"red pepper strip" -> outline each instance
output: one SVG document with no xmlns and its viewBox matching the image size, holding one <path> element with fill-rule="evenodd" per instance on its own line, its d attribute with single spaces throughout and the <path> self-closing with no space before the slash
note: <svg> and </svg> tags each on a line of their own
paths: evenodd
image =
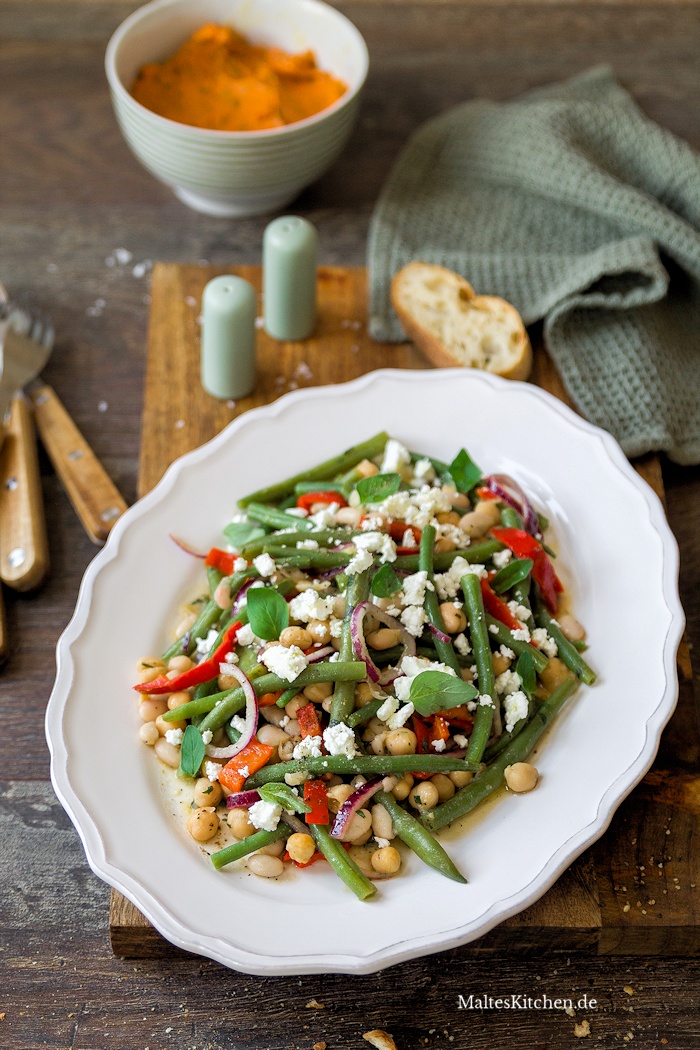
<svg viewBox="0 0 700 1050">
<path fill-rule="evenodd" d="M 142 693 L 154 694 L 175 692 L 185 690 L 196 685 L 207 682 L 218 676 L 220 664 L 234 647 L 237 634 L 242 625 L 240 621 L 234 621 L 227 629 L 219 646 L 209 658 L 172 679 L 165 675 L 161 675 L 151 682 L 137 684 L 134 689 Z"/>
<path fill-rule="evenodd" d="M 416 755 L 422 755 L 434 753 L 431 748 L 430 729 L 426 722 L 415 714 L 412 719 L 413 726 L 413 730 L 417 738 Z M 417 780 L 426 780 L 435 774 L 424 772 L 412 772 L 412 776 Z"/>
<path fill-rule="evenodd" d="M 438 740 L 442 740 L 446 741 L 450 735 L 449 727 L 447 721 L 439 715 L 437 713 L 433 718 L 430 733 L 431 744 L 434 744 Z"/>
<path fill-rule="evenodd" d="M 538 585 L 543 599 L 551 613 L 556 613 L 558 606 L 557 593 L 563 592 L 563 586 L 556 573 L 541 543 L 528 533 L 521 529 L 502 527 L 496 527 L 491 530 L 493 536 L 508 547 L 517 558 L 529 558 L 533 560 L 532 577 Z"/>
<path fill-rule="evenodd" d="M 459 706 L 438 712 L 439 717 L 447 722 L 451 726 L 471 732 L 473 725 L 473 719 L 467 711 L 465 706 Z"/>
<path fill-rule="evenodd" d="M 267 764 L 270 758 L 275 751 L 274 747 L 262 743 L 254 737 L 249 744 L 236 755 L 220 770 L 218 778 L 220 784 L 228 791 L 232 793 L 240 792 L 247 778 Z"/>
<path fill-rule="evenodd" d="M 221 571 L 225 575 L 231 575 L 234 571 L 233 567 L 234 563 L 238 556 L 217 548 L 212 548 L 207 555 L 204 566 L 213 567 Z"/>
<path fill-rule="evenodd" d="M 316 861 L 325 859 L 324 855 L 319 851 L 316 850 L 308 862 L 303 863 L 293 860 L 287 851 L 284 855 L 284 861 L 291 861 L 297 868 L 306 868 L 315 863 Z"/>
<path fill-rule="evenodd" d="M 481 486 L 476 489 L 476 492 L 480 500 L 489 500 L 496 501 L 500 497 L 489 488 L 485 486 Z"/>
<path fill-rule="evenodd" d="M 322 736 L 322 731 L 317 712 L 313 704 L 310 703 L 298 709 L 296 716 L 299 723 L 301 738 L 312 736 Z"/>
<path fill-rule="evenodd" d="M 511 630 L 515 631 L 522 629 L 522 623 L 513 615 L 505 602 L 495 593 L 486 579 L 480 579 L 483 600 L 485 608 L 490 615 L 504 624 Z"/>
<path fill-rule="evenodd" d="M 414 551 L 420 544 L 422 530 L 415 526 L 413 526 L 401 521 L 393 521 L 388 526 L 389 535 L 395 542 L 400 543 L 403 539 L 406 531 L 411 531 L 414 537 L 414 547 L 409 549 Z"/>
<path fill-rule="evenodd" d="M 264 694 L 258 698 L 258 706 L 261 707 L 270 706 L 276 703 L 281 696 L 283 691 L 279 691 L 269 692 Z"/>
<path fill-rule="evenodd" d="M 304 800 L 312 807 L 310 811 L 305 814 L 305 822 L 308 824 L 323 824 L 327 825 L 329 822 L 329 814 L 327 798 L 327 787 L 324 781 L 316 779 L 304 782 Z"/>
<path fill-rule="evenodd" d="M 334 491 L 318 491 L 303 494 L 298 497 L 297 502 L 297 507 L 310 511 L 314 504 L 327 504 L 335 503 L 342 507 L 348 506 L 347 501 L 340 492 Z"/>
</svg>

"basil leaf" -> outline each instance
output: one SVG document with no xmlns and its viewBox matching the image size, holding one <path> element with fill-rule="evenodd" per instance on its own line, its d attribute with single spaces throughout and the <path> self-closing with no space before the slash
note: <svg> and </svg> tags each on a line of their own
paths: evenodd
<svg viewBox="0 0 700 1050">
<path fill-rule="evenodd" d="M 497 572 L 496 576 L 491 581 L 491 587 L 497 594 L 501 594 L 511 589 L 514 585 L 523 581 L 531 574 L 534 563 L 532 559 L 525 558 L 513 560 Z"/>
<path fill-rule="evenodd" d="M 231 522 L 223 529 L 223 533 L 229 543 L 235 550 L 239 550 L 247 544 L 266 535 L 265 529 L 256 523 L 244 522 Z"/>
<path fill-rule="evenodd" d="M 372 580 L 370 588 L 372 595 L 382 598 L 389 597 L 401 589 L 401 581 L 389 563 L 382 566 L 375 574 Z"/>
<path fill-rule="evenodd" d="M 449 472 L 459 492 L 464 493 L 468 493 L 483 476 L 481 469 L 478 466 L 471 458 L 465 449 L 461 449 L 450 465 Z"/>
<path fill-rule="evenodd" d="M 412 680 L 409 697 L 417 712 L 424 717 L 430 716 L 440 711 L 465 704 L 477 697 L 478 693 L 476 688 L 468 682 L 442 671 L 433 671 L 427 670 L 420 673 Z"/>
<path fill-rule="evenodd" d="M 516 664 L 515 669 L 521 680 L 523 690 L 530 699 L 536 688 L 536 675 L 533 658 L 531 653 L 525 651 L 520 656 Z"/>
<path fill-rule="evenodd" d="M 356 490 L 362 503 L 373 503 L 380 502 L 397 492 L 401 483 L 401 475 L 394 473 L 380 474 L 359 480 L 356 485 Z"/>
<path fill-rule="evenodd" d="M 205 746 L 199 729 L 192 725 L 188 725 L 184 733 L 181 745 L 180 767 L 179 772 L 192 778 L 198 776 L 200 767 L 205 755 Z"/>
<path fill-rule="evenodd" d="M 258 790 L 260 797 L 265 801 L 281 806 L 285 811 L 290 812 L 306 813 L 311 812 L 312 807 L 295 793 L 292 788 L 282 783 L 270 783 L 261 786 Z"/>
<path fill-rule="evenodd" d="M 248 590 L 246 606 L 248 613 L 250 627 L 255 635 L 267 641 L 278 639 L 280 634 L 289 624 L 289 609 L 286 601 L 278 591 L 268 587 L 252 587 Z"/>
</svg>

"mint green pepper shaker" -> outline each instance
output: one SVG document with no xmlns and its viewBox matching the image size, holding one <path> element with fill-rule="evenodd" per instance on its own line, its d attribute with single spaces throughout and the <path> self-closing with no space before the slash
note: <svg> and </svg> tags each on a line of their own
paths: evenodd
<svg viewBox="0 0 700 1050">
<path fill-rule="evenodd" d="M 318 239 L 316 228 L 302 217 L 285 216 L 274 220 L 265 229 L 263 239 L 263 310 L 265 330 L 273 338 L 285 341 L 306 339 L 314 330 L 316 318 L 316 274 Z"/>
<path fill-rule="evenodd" d="M 202 300 L 201 361 L 201 382 L 206 391 L 218 399 L 239 399 L 251 393 L 255 383 L 255 354 L 256 332 L 255 324 L 257 304 L 255 291 L 249 282 L 237 276 L 226 275 L 212 279 L 205 287 Z"/>
</svg>

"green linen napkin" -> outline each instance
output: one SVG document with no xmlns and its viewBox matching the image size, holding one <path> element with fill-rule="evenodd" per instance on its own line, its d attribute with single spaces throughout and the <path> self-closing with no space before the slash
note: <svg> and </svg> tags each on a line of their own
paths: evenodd
<svg viewBox="0 0 700 1050">
<path fill-rule="evenodd" d="M 405 337 L 388 299 L 392 274 L 412 259 L 442 264 L 466 277 L 478 293 L 501 295 L 513 303 L 528 324 L 544 319 L 544 340 L 575 403 L 587 418 L 614 434 L 629 457 L 660 449 L 680 464 L 700 462 L 700 157 L 689 146 L 646 118 L 607 68 L 597 68 L 565 84 L 537 90 L 507 104 L 479 101 L 459 105 L 419 128 L 402 151 L 381 194 L 372 219 L 368 249 L 371 336 L 379 340 L 401 341 Z"/>
</svg>

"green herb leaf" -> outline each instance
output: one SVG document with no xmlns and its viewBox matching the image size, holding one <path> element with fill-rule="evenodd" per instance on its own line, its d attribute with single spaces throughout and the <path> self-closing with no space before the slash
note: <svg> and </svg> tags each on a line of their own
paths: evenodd
<svg viewBox="0 0 700 1050">
<path fill-rule="evenodd" d="M 550 522 L 548 518 L 543 514 L 539 512 L 536 512 L 541 533 L 543 533 L 549 528 Z"/>
<path fill-rule="evenodd" d="M 230 545 L 236 550 L 242 549 L 245 545 L 266 535 L 265 529 L 256 523 L 244 522 L 231 522 L 223 529 L 223 533 Z"/>
<path fill-rule="evenodd" d="M 465 449 L 461 449 L 450 465 L 449 472 L 459 492 L 467 494 L 483 476 L 481 469 L 478 466 L 471 458 Z"/>
<path fill-rule="evenodd" d="M 525 651 L 520 656 L 516 664 L 515 669 L 521 680 L 523 690 L 530 699 L 536 688 L 536 675 L 533 658 L 529 652 Z"/>
<path fill-rule="evenodd" d="M 445 672 L 427 670 L 419 674 L 412 680 L 409 697 L 417 712 L 424 717 L 428 717 L 440 711 L 465 704 L 470 701 L 475 699 L 478 694 L 477 689 L 469 683 Z"/>
<path fill-rule="evenodd" d="M 285 811 L 289 812 L 306 813 L 311 812 L 312 807 L 295 793 L 288 785 L 281 783 L 270 783 L 261 786 L 258 790 L 261 798 L 265 801 L 281 806 Z"/>
<path fill-rule="evenodd" d="M 380 502 L 397 492 L 401 483 L 401 475 L 394 473 L 379 474 L 358 480 L 356 488 L 362 504 Z"/>
<path fill-rule="evenodd" d="M 497 572 L 496 576 L 492 579 L 491 584 L 492 589 L 498 594 L 502 594 L 510 589 L 516 584 L 526 579 L 530 574 L 534 564 L 532 559 L 525 558 L 513 560 Z"/>
<path fill-rule="evenodd" d="M 382 598 L 389 597 L 401 589 L 401 581 L 389 563 L 386 563 L 377 571 L 372 579 L 370 588 L 372 595 Z"/>
<path fill-rule="evenodd" d="M 280 634 L 289 624 L 289 611 L 288 604 L 279 592 L 269 587 L 253 587 L 248 590 L 246 606 L 248 613 L 250 627 L 255 635 L 267 641 L 278 639 Z"/>
<path fill-rule="evenodd" d="M 192 725 L 188 725 L 184 733 L 181 746 L 180 767 L 179 772 L 186 776 L 194 777 L 198 775 L 200 767 L 205 755 L 205 746 L 199 729 Z"/>
</svg>

